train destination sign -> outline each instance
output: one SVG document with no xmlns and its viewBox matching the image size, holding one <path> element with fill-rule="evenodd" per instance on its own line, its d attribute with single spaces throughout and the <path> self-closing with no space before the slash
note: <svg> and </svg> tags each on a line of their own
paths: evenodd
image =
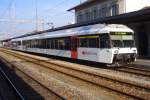
<svg viewBox="0 0 150 100">
<path fill-rule="evenodd" d="M 132 35 L 132 33 L 124 32 L 115 32 L 111 33 L 111 35 Z"/>
</svg>

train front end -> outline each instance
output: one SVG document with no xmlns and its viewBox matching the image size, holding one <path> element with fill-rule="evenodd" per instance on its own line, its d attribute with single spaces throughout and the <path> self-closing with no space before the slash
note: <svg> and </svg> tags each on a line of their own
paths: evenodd
<svg viewBox="0 0 150 100">
<path fill-rule="evenodd" d="M 111 49 L 113 57 L 112 61 L 112 65 L 118 66 L 131 63 L 132 62 L 136 61 L 137 51 L 136 46 L 135 48 L 134 36 L 133 32 L 111 32 L 110 35 L 111 43 L 110 41 L 111 45 Z"/>
</svg>

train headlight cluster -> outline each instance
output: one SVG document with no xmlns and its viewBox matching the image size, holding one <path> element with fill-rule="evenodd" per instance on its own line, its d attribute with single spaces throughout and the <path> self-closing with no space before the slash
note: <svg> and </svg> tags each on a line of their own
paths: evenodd
<svg viewBox="0 0 150 100">
<path fill-rule="evenodd" d="M 117 50 L 115 50 L 114 53 L 117 54 L 120 52 Z"/>
<path fill-rule="evenodd" d="M 138 51 L 134 50 L 132 51 L 135 53 Z"/>
</svg>

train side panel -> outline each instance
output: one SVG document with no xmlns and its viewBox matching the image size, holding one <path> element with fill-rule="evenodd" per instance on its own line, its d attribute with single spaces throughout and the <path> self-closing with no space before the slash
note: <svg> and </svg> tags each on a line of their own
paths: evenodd
<svg viewBox="0 0 150 100">
<path fill-rule="evenodd" d="M 113 59 L 113 54 L 111 50 L 112 49 L 107 49 L 93 48 L 78 48 L 78 59 L 86 60 L 91 61 L 105 63 L 112 63 Z"/>
<path fill-rule="evenodd" d="M 25 50 L 25 48 L 21 50 L 25 51 L 38 53 L 51 55 L 56 56 L 64 57 L 71 58 L 71 51 L 67 50 L 61 50 L 51 49 L 47 49 L 33 48 L 26 48 Z M 22 49 L 18 49 L 16 50 L 20 50 Z"/>
</svg>

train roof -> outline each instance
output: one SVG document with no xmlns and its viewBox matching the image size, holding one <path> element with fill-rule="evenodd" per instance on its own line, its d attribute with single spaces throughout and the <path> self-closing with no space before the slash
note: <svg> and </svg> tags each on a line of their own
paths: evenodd
<svg viewBox="0 0 150 100">
<path fill-rule="evenodd" d="M 79 27 L 66 29 L 57 31 L 47 32 L 46 32 L 42 34 L 38 34 L 30 36 L 19 38 L 10 40 L 13 41 L 29 40 L 36 39 L 52 38 L 63 37 L 73 36 L 84 35 L 100 34 L 104 33 L 117 32 L 132 32 L 133 34 L 133 30 L 132 30 L 126 26 L 125 25 L 115 24 L 94 24 L 96 25 L 91 25 Z"/>
</svg>

